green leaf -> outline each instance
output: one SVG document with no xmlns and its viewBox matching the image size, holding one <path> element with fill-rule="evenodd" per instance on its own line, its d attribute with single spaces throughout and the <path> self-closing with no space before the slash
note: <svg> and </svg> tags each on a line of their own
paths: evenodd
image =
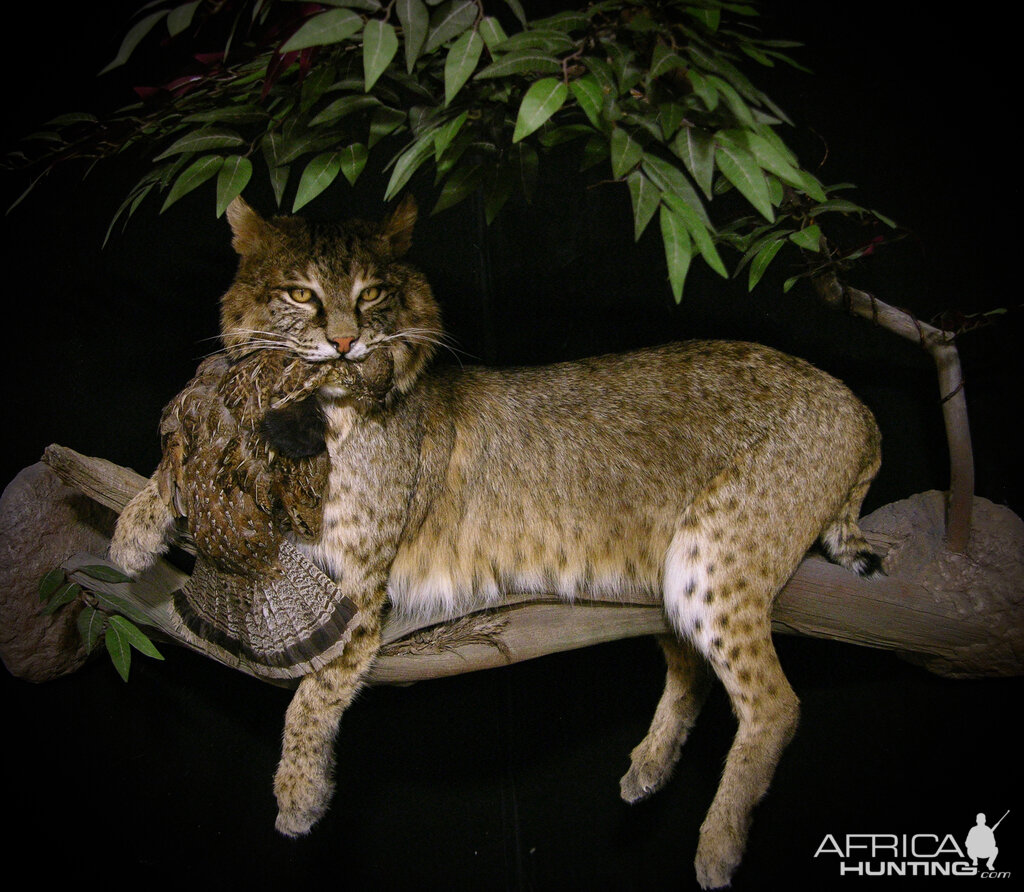
<svg viewBox="0 0 1024 892">
<path fill-rule="evenodd" d="M 639 62 L 637 53 L 625 45 L 609 39 L 602 42 L 613 71 L 617 79 L 620 94 L 626 93 L 641 81 L 644 73 Z"/>
<path fill-rule="evenodd" d="M 368 148 L 372 148 L 381 139 L 392 133 L 407 120 L 405 112 L 385 106 L 383 106 L 374 110 L 370 118 Z"/>
<path fill-rule="evenodd" d="M 175 8 L 168 14 L 167 23 L 169 33 L 172 37 L 179 34 L 188 28 L 192 20 L 196 10 L 200 4 L 200 0 L 194 0 L 194 2 L 185 3 Z"/>
<path fill-rule="evenodd" d="M 105 646 L 117 671 L 124 681 L 128 681 L 131 659 L 130 645 L 122 632 L 111 623 L 107 628 L 105 634 Z"/>
<path fill-rule="evenodd" d="M 530 29 L 514 35 L 496 48 L 496 52 L 501 53 L 511 52 L 525 48 L 537 49 L 547 53 L 556 54 L 571 52 L 574 48 L 574 41 L 561 31 L 531 27 Z"/>
<path fill-rule="evenodd" d="M 690 68 L 687 72 L 687 77 L 690 82 L 694 92 L 701 100 L 708 111 L 714 111 L 717 106 L 719 100 L 719 96 L 713 85 L 708 81 L 706 77 L 694 68 Z"/>
<path fill-rule="evenodd" d="M 53 614 L 61 607 L 77 599 L 82 592 L 81 586 L 73 582 L 69 582 L 58 588 L 50 598 L 44 610 L 44 614 Z"/>
<path fill-rule="evenodd" d="M 601 129 L 603 125 L 601 111 L 603 105 L 604 95 L 599 83 L 593 75 L 588 74 L 570 82 L 569 87 L 578 104 L 592 125 L 596 128 Z"/>
<path fill-rule="evenodd" d="M 316 156 L 308 162 L 301 175 L 293 205 L 292 212 L 296 212 L 326 189 L 337 177 L 341 170 L 341 152 L 323 152 Z"/>
<path fill-rule="evenodd" d="M 489 51 L 493 53 L 502 43 L 508 40 L 508 36 L 498 19 L 492 16 L 486 16 L 481 19 L 478 28 L 479 32 Z"/>
<path fill-rule="evenodd" d="M 820 227 L 815 224 L 811 224 L 805 228 L 791 234 L 789 237 L 792 242 L 802 249 L 817 252 L 821 251 L 821 243 L 822 233 Z"/>
<path fill-rule="evenodd" d="M 692 257 L 692 245 L 685 224 L 679 216 L 671 211 L 667 205 L 662 205 L 660 215 L 661 229 L 669 275 L 669 280 L 674 298 L 677 303 L 681 302 L 683 288 Z"/>
<path fill-rule="evenodd" d="M 512 142 L 516 143 L 535 131 L 562 107 L 568 95 L 568 86 L 562 81 L 555 78 L 542 78 L 531 85 L 524 95 L 518 114 Z"/>
<path fill-rule="evenodd" d="M 345 95 L 333 101 L 326 106 L 309 121 L 309 127 L 315 127 L 334 122 L 352 113 L 368 108 L 380 105 L 380 100 L 371 95 L 354 93 Z"/>
<path fill-rule="evenodd" d="M 864 215 L 865 209 L 853 202 L 843 199 L 828 199 L 813 206 L 809 212 L 813 215 L 828 212 L 853 213 L 859 215 Z"/>
<path fill-rule="evenodd" d="M 525 29 L 528 26 L 527 18 L 521 3 L 520 0 L 505 0 L 506 4 Z"/>
<path fill-rule="evenodd" d="M 581 161 L 580 170 L 585 171 L 602 163 L 609 157 L 609 149 L 608 142 L 603 135 L 594 133 L 588 140 L 583 149 L 583 157 Z"/>
<path fill-rule="evenodd" d="M 643 157 L 643 150 L 640 144 L 630 132 L 618 126 L 613 126 L 610 138 L 611 161 L 613 174 L 616 178 L 621 178 L 640 163 Z"/>
<path fill-rule="evenodd" d="M 335 73 L 333 66 L 329 64 L 315 66 L 302 80 L 299 108 L 300 114 L 304 114 L 316 104 L 328 89 L 334 85 Z"/>
<path fill-rule="evenodd" d="M 77 629 L 87 654 L 91 653 L 103 632 L 106 617 L 102 612 L 90 606 L 85 606 L 80 612 L 76 620 Z"/>
<path fill-rule="evenodd" d="M 231 202 L 240 195 L 251 179 L 253 168 L 251 161 L 245 157 L 236 155 L 225 158 L 223 165 L 218 173 L 217 183 L 216 214 L 218 218 L 222 216 Z"/>
<path fill-rule="evenodd" d="M 273 168 L 282 164 L 281 157 L 284 140 L 281 133 L 273 131 L 267 131 L 261 140 L 260 146 L 266 163 L 269 168 Z"/>
<path fill-rule="evenodd" d="M 473 194 L 482 183 L 484 174 L 480 165 L 475 163 L 460 165 L 449 175 L 447 179 L 432 213 L 436 214 L 453 206 Z"/>
<path fill-rule="evenodd" d="M 456 117 L 436 129 L 434 148 L 436 160 L 440 160 L 445 151 L 459 132 L 468 118 L 468 112 L 463 112 Z"/>
<path fill-rule="evenodd" d="M 869 213 L 889 228 L 894 229 L 898 228 L 898 224 L 892 219 L 878 211 L 870 208 Z"/>
<path fill-rule="evenodd" d="M 257 106 L 249 104 L 245 105 L 217 107 L 185 116 L 182 120 L 186 122 L 232 124 L 246 124 L 264 121 L 268 118 L 267 112 Z"/>
<path fill-rule="evenodd" d="M 365 91 L 369 92 L 380 76 L 387 68 L 397 53 L 399 42 L 394 27 L 388 23 L 377 19 L 371 19 L 363 28 L 363 61 L 365 85 Z"/>
<path fill-rule="evenodd" d="M 429 128 L 418 136 L 416 140 L 401 153 L 396 160 L 392 174 L 385 192 L 385 201 L 389 200 L 401 190 L 417 170 L 433 153 L 436 128 Z"/>
<path fill-rule="evenodd" d="M 290 177 L 290 166 L 283 166 L 268 168 L 268 175 L 275 198 L 276 206 L 280 208 L 282 204 L 284 193 Z"/>
<path fill-rule="evenodd" d="M 354 143 L 340 151 L 341 171 L 349 183 L 353 186 L 365 167 L 368 157 L 367 147 L 360 143 Z"/>
<path fill-rule="evenodd" d="M 826 197 L 824 191 L 814 178 L 796 167 L 780 146 L 757 133 L 746 132 L 743 145 L 750 150 L 759 165 L 790 185 L 802 190 L 815 201 L 824 201 Z"/>
<path fill-rule="evenodd" d="M 411 73 L 424 45 L 429 25 L 429 12 L 422 0 L 397 0 L 396 9 L 398 17 L 403 29 L 403 37 L 405 50 L 406 70 Z"/>
<path fill-rule="evenodd" d="M 129 645 L 141 653 L 154 659 L 163 660 L 163 656 L 148 637 L 135 625 L 120 615 L 112 615 L 109 621 L 110 625 L 114 627 L 122 634 Z"/>
<path fill-rule="evenodd" d="M 484 40 L 476 30 L 469 30 L 460 36 L 452 45 L 447 54 L 444 71 L 445 105 L 449 104 L 470 77 L 476 68 L 484 47 Z"/>
<path fill-rule="evenodd" d="M 731 141 L 719 138 L 715 157 L 716 165 L 723 175 L 750 203 L 763 216 L 770 222 L 775 220 L 767 182 L 759 167 L 751 154 Z"/>
<path fill-rule="evenodd" d="M 627 178 L 627 182 L 630 192 L 634 221 L 634 240 L 638 241 L 655 213 L 658 209 L 661 201 L 661 193 L 640 170 L 634 170 Z"/>
<path fill-rule="evenodd" d="M 65 572 L 62 567 L 55 567 L 44 575 L 39 584 L 39 599 L 42 603 L 50 599 L 55 593 L 66 581 L 66 577 Z"/>
<path fill-rule="evenodd" d="M 671 210 L 682 219 L 692 240 L 696 245 L 701 255 L 710 267 L 723 278 L 728 278 L 728 272 L 716 248 L 709 229 L 701 218 L 696 209 L 676 195 L 670 194 L 664 196 L 664 200 Z"/>
<path fill-rule="evenodd" d="M 779 237 L 762 246 L 751 262 L 748 277 L 748 291 L 752 291 L 763 276 L 771 262 L 785 243 L 785 237 Z"/>
<path fill-rule="evenodd" d="M 151 625 L 152 621 L 140 610 L 126 599 L 98 589 L 92 588 L 91 594 L 105 610 L 116 613 L 131 619 L 138 624 Z"/>
<path fill-rule="evenodd" d="M 49 120 L 42 126 L 57 128 L 61 128 L 84 123 L 99 123 L 99 119 L 91 113 L 77 112 L 75 113 L 65 113 Z"/>
<path fill-rule="evenodd" d="M 754 126 L 755 121 L 750 108 L 737 91 L 727 81 L 714 75 L 709 75 L 708 81 L 724 101 L 739 123 L 749 127 Z"/>
<path fill-rule="evenodd" d="M 584 12 L 570 10 L 557 13 L 541 19 L 532 21 L 529 27 L 534 28 L 557 30 L 567 33 L 574 31 L 586 30 L 589 26 L 590 17 Z"/>
<path fill-rule="evenodd" d="M 101 70 L 98 74 L 103 74 L 124 64 L 139 44 L 158 22 L 168 15 L 168 10 L 164 9 L 149 15 L 141 20 L 132 27 L 125 36 L 113 61 Z"/>
<path fill-rule="evenodd" d="M 268 171 L 269 177 L 277 206 L 281 206 L 283 196 L 289 177 L 289 167 L 279 162 L 284 140 L 280 133 L 272 132 L 266 132 L 261 141 L 261 148 Z"/>
<path fill-rule="evenodd" d="M 667 45 L 663 43 L 657 43 L 653 49 L 648 77 L 652 80 L 662 76 L 675 68 L 686 67 L 686 62 Z"/>
<path fill-rule="evenodd" d="M 320 13 L 306 21 L 281 48 L 281 52 L 285 53 L 310 47 L 326 45 L 340 42 L 359 32 L 363 25 L 363 20 L 358 14 L 346 9 L 334 9 Z"/>
<path fill-rule="evenodd" d="M 367 12 L 378 12 L 381 8 L 381 4 L 376 0 L 321 0 L 322 5 L 363 10 Z"/>
<path fill-rule="evenodd" d="M 662 134 L 663 141 L 671 140 L 679 129 L 688 109 L 676 101 L 659 104 L 657 120 Z"/>
<path fill-rule="evenodd" d="M 245 144 L 245 139 L 235 131 L 228 128 L 216 127 L 204 127 L 189 133 L 175 141 L 171 146 L 155 157 L 153 161 L 158 161 L 176 154 L 180 154 L 188 152 L 204 152 L 224 148 L 235 148 Z"/>
<path fill-rule="evenodd" d="M 717 31 L 720 23 L 721 15 L 721 10 L 716 8 L 687 8 L 686 12 L 693 17 L 703 23 L 706 28 L 712 32 Z"/>
<path fill-rule="evenodd" d="M 112 583 L 124 583 L 131 582 L 131 578 L 116 568 L 105 564 L 97 564 L 78 567 L 78 571 L 94 579 Z"/>
<path fill-rule="evenodd" d="M 196 160 L 180 174 L 172 186 L 160 211 L 161 214 L 186 194 L 217 174 L 223 165 L 223 158 L 218 155 L 206 155 Z"/>
<path fill-rule="evenodd" d="M 804 274 L 798 274 L 785 280 L 782 287 L 783 293 L 789 294 L 789 292 L 799 280 L 805 277 Z"/>
<path fill-rule="evenodd" d="M 694 208 L 706 226 L 711 226 L 710 220 L 697 192 L 690 183 L 685 174 L 674 165 L 652 154 L 646 153 L 643 159 L 642 168 L 656 186 L 664 193 L 677 195 L 689 205 Z"/>
<path fill-rule="evenodd" d="M 475 22 L 477 14 L 477 6 L 474 0 L 448 0 L 435 11 L 431 18 L 430 27 L 423 51 L 429 54 L 452 39 L 460 35 Z"/>
<path fill-rule="evenodd" d="M 672 144 L 672 150 L 683 162 L 687 170 L 709 200 L 712 196 L 715 144 L 712 135 L 700 128 L 687 126 L 681 129 Z"/>
<path fill-rule="evenodd" d="M 520 51 L 509 53 L 487 66 L 474 76 L 478 79 L 501 78 L 514 74 L 551 73 L 561 72 L 562 66 L 561 61 L 556 57 L 541 53 L 531 49 L 525 49 Z"/>
</svg>

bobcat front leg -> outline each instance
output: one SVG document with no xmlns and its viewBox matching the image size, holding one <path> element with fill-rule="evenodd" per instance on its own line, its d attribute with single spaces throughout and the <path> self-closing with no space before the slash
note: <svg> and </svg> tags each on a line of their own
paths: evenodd
<svg viewBox="0 0 1024 892">
<path fill-rule="evenodd" d="M 109 558 L 131 576 L 137 575 L 150 567 L 160 555 L 167 552 L 175 518 L 161 494 L 157 479 L 154 475 L 128 504 L 120 515 L 110 545 Z"/>
<path fill-rule="evenodd" d="M 292 837 L 306 834 L 328 809 L 334 787 L 334 745 L 341 717 L 362 685 L 381 644 L 379 610 L 368 616 L 364 613 L 364 623 L 355 630 L 342 655 L 321 669 L 305 676 L 300 683 L 287 710 L 283 738 L 282 755 L 275 777 L 274 788 L 279 810 L 275 825 L 280 833 Z"/>
</svg>

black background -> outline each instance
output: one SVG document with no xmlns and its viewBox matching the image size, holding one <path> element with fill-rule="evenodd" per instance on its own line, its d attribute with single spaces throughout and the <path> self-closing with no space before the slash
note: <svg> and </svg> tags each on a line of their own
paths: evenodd
<svg viewBox="0 0 1024 892">
<path fill-rule="evenodd" d="M 126 686 L 104 658 L 68 678 L 36 686 L 3 675 L 4 787 L 14 824 L 5 834 L 5 863 L 54 879 L 122 871 L 140 881 L 292 888 L 318 880 L 350 887 L 492 889 L 690 889 L 697 835 L 735 726 L 722 692 L 711 697 L 670 785 L 647 803 L 629 808 L 618 799 L 618 781 L 648 724 L 663 681 L 660 653 L 648 640 L 631 640 L 483 673 L 365 692 L 345 717 L 337 748 L 343 770 L 332 810 L 309 838 L 295 842 L 275 836 L 271 782 L 288 694 L 174 648 L 162 664 L 137 658 Z M 1024 514 L 1017 429 L 1020 412 L 1018 241 L 1013 215 L 1022 193 L 1014 140 L 1015 50 L 1006 22 L 870 0 L 834 12 L 806 2 L 765 4 L 765 31 L 806 41 L 798 57 L 816 73 L 767 71 L 761 81 L 801 128 L 787 135 L 810 165 L 826 157 L 822 179 L 858 183 L 857 199 L 899 220 L 914 234 L 867 265 L 858 283 L 926 318 L 941 310 L 1012 309 L 1001 324 L 961 338 L 978 470 L 977 493 Z M 430 275 L 456 341 L 472 360 L 500 364 L 541 362 L 693 336 L 752 338 L 804 356 L 848 381 L 878 415 L 886 459 L 865 510 L 948 483 L 936 384 L 928 358 L 914 346 L 820 308 L 806 291 L 780 296 L 781 272 L 754 293 L 695 269 L 681 307 L 670 298 L 656 226 L 633 246 L 627 193 L 620 185 L 588 187 L 556 167 L 533 207 L 514 206 L 485 232 L 472 205 L 420 221 L 412 258 Z M 189 377 L 217 331 L 216 300 L 235 270 L 225 222 L 214 218 L 212 188 L 202 188 L 161 216 L 151 203 L 101 251 L 105 227 L 142 168 L 100 166 L 83 183 L 79 170 L 57 172 L 4 220 L 6 299 L 3 482 L 56 442 L 150 473 L 159 458 L 156 424 L 161 408 Z M 1021 863 L 1020 679 L 951 680 L 935 677 L 888 654 L 820 641 L 780 637 L 779 657 L 803 705 L 801 727 L 756 818 L 736 889 L 763 889 L 806 880 L 826 889 L 858 884 L 813 854 L 826 833 L 953 833 L 961 842 L 978 811 L 1010 815 L 999 830 L 1000 868 L 1020 874 Z M 144 73 L 92 76 L 117 50 L 130 2 L 31 12 L 38 20 L 9 38 L 5 87 L 9 144 L 57 113 L 123 104 Z M 368 178 L 356 191 L 337 185 L 306 210 L 315 215 L 382 214 L 380 184 Z M 2 181 L 7 204 L 21 192 L 24 180 L 8 173 Z M 269 194 L 258 182 L 247 197 L 270 212 Z M 429 209 L 430 184 L 414 180 L 413 190 Z"/>
</svg>

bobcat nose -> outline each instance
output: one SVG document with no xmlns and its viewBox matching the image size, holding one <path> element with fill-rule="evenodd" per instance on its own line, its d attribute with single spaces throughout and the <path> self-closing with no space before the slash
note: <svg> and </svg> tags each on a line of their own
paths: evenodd
<svg viewBox="0 0 1024 892">
<path fill-rule="evenodd" d="M 348 352 L 352 345 L 357 339 L 356 337 L 339 337 L 330 339 L 336 347 L 340 355 L 344 356 Z"/>
</svg>

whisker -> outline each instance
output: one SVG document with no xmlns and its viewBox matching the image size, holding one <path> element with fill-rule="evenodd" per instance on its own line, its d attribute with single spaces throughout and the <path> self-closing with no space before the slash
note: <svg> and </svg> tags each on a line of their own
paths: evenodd
<svg viewBox="0 0 1024 892">
<path fill-rule="evenodd" d="M 381 337 L 378 342 L 384 342 L 396 340 L 403 340 L 413 343 L 428 343 L 446 349 L 458 360 L 460 354 L 472 359 L 479 359 L 476 356 L 458 347 L 457 342 L 442 330 L 430 328 L 406 328 L 392 334 Z"/>
<path fill-rule="evenodd" d="M 232 347 L 224 346 L 207 354 L 203 358 L 238 350 L 269 350 L 294 351 L 296 345 L 292 340 L 278 332 L 255 329 L 233 329 L 230 334 L 239 335 L 249 335 L 247 339 Z"/>
</svg>

